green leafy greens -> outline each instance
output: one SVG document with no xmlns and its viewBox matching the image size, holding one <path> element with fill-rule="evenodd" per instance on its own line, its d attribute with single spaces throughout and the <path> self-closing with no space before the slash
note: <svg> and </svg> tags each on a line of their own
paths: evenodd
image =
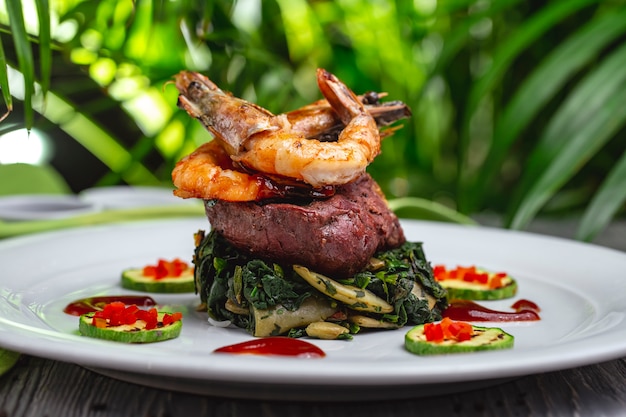
<svg viewBox="0 0 626 417">
<path fill-rule="evenodd" d="M 272 311 L 274 307 L 278 316 L 284 311 L 297 311 L 308 298 L 326 298 L 333 295 L 332 289 L 327 287 L 327 295 L 323 295 L 298 275 L 290 265 L 282 265 L 253 257 L 235 248 L 214 230 L 207 235 L 201 230 L 196 235 L 196 247 L 194 256 L 196 287 L 202 302 L 206 304 L 208 314 L 215 320 L 228 321 L 254 334 L 255 322 L 252 311 Z M 357 295 L 360 290 L 368 290 L 395 307 L 392 313 L 368 313 L 364 315 L 379 321 L 393 324 L 395 328 L 410 324 L 421 324 L 441 319 L 441 314 L 447 305 L 446 292 L 434 279 L 431 267 L 425 257 L 421 243 L 407 242 L 398 248 L 377 253 L 371 266 L 350 278 L 337 281 L 353 287 Z M 352 307 L 331 299 L 326 302 L 337 309 L 329 320 L 341 322 L 355 334 L 359 330 L 359 326 L 349 322 Z M 304 334 L 301 328 L 287 329 L 288 336 L 298 337 Z"/>
</svg>

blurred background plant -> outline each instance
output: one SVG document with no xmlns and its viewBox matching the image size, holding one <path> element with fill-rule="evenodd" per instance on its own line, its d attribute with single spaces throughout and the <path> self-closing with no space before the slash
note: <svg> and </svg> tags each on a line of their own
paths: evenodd
<svg viewBox="0 0 626 417">
<path fill-rule="evenodd" d="M 236 1 L 142 0 L 79 1 L 75 0 L 0 1 L 0 57 L 7 70 L 0 77 L 5 108 L 0 130 L 0 163 L 25 162 L 47 165 L 62 175 L 74 193 L 93 186 L 121 184 L 171 186 L 170 172 L 177 160 L 211 137 L 198 123 L 176 107 L 176 91 L 170 80 L 182 68 L 203 72 L 224 89 L 278 113 L 296 108 L 320 97 L 314 78 L 317 66 L 333 72 L 358 93 L 374 90 L 388 92 L 388 99 L 405 101 L 414 115 L 403 123 L 404 127 L 383 143 L 383 152 L 368 169 L 399 209 L 412 201 L 430 201 L 471 216 L 494 212 L 508 228 L 524 229 L 538 215 L 580 216 L 577 237 L 589 241 L 615 217 L 626 213 L 626 2 L 622 0 L 566 0 L 546 2 L 538 0 L 375 0 L 240 0 Z"/>
</svg>

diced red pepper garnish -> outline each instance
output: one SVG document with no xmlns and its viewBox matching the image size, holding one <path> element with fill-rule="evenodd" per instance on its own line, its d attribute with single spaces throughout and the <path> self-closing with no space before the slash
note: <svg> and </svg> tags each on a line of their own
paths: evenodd
<svg viewBox="0 0 626 417">
<path fill-rule="evenodd" d="M 182 319 L 182 313 L 178 312 L 174 312 L 176 313 L 168 314 L 166 313 L 163 318 L 163 325 L 166 326 L 171 324 Z"/>
<path fill-rule="evenodd" d="M 107 326 L 107 322 L 105 318 L 97 317 L 93 317 L 92 321 L 92 325 L 93 325 L 98 328 L 106 328 Z"/>
<path fill-rule="evenodd" d="M 507 275 L 505 272 L 491 273 L 479 271 L 475 266 L 464 267 L 460 265 L 453 269 L 448 269 L 443 265 L 437 265 L 433 267 L 433 272 L 435 280 L 439 281 L 450 280 L 461 280 L 465 282 L 476 283 L 487 285 L 490 289 L 500 288 L 505 286 L 504 279 Z"/>
<path fill-rule="evenodd" d="M 472 325 L 466 322 L 458 321 L 454 321 L 446 317 L 439 323 L 428 323 L 424 325 L 424 334 L 427 341 L 432 342 L 439 343 L 445 340 L 461 341 L 470 340 L 473 334 L 473 329 Z"/>
<path fill-rule="evenodd" d="M 499 288 L 503 286 L 503 278 L 504 278 L 501 274 L 497 274 L 493 276 L 491 280 L 489 280 L 489 287 L 492 289 Z"/>
<path fill-rule="evenodd" d="M 145 329 L 150 330 L 158 327 L 158 313 L 156 308 L 151 308 L 148 310 L 140 309 L 137 305 L 133 304 L 128 306 L 121 302 L 116 301 L 105 305 L 102 310 L 94 313 L 92 321 L 92 325 L 100 328 L 104 328 L 108 326 L 130 325 L 134 324 L 139 320 L 146 322 Z M 176 312 L 171 314 L 165 313 L 162 325 L 166 326 L 182 319 L 182 313 Z"/>
<path fill-rule="evenodd" d="M 157 312 L 156 308 L 152 308 L 148 310 L 141 310 L 137 312 L 137 318 L 144 321 L 146 324 L 144 329 L 149 330 L 156 328 L 158 323 Z"/>
<path fill-rule="evenodd" d="M 437 342 L 441 342 L 444 340 L 443 331 L 442 327 L 438 324 L 432 323 L 426 323 L 424 326 L 424 334 L 427 340 L 428 341 Z"/>
<path fill-rule="evenodd" d="M 188 264 L 184 261 L 176 257 L 173 261 L 168 261 L 164 259 L 159 259 L 157 265 L 148 265 L 143 268 L 143 275 L 152 277 L 155 279 L 160 279 L 168 277 L 180 277 L 186 270 L 190 268 Z"/>
</svg>

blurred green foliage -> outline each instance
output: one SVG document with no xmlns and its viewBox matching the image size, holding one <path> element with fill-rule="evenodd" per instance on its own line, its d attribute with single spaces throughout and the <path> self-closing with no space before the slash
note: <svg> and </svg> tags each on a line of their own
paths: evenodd
<svg viewBox="0 0 626 417">
<path fill-rule="evenodd" d="M 97 184 L 169 184 L 169 174 L 175 162 L 211 136 L 176 106 L 176 90 L 170 82 L 177 71 L 188 69 L 205 73 L 222 88 L 280 114 L 320 98 L 315 81 L 315 68 L 327 68 L 359 93 L 374 90 L 388 93 L 388 99 L 405 101 L 414 113 L 401 130 L 383 142 L 383 152 L 368 169 L 389 197 L 421 197 L 470 215 L 489 210 L 504 215 L 506 227 L 523 228 L 539 213 L 584 213 L 577 237 L 588 240 L 602 230 L 614 216 L 623 214 L 626 197 L 626 6 L 625 0 L 562 0 L 558 1 L 482 0 L 274 0 L 204 1 L 172 0 L 36 1 L 36 7 L 26 1 L 7 0 L 0 14 L 2 37 L 0 57 L 24 77 L 24 124 L 31 128 L 36 121 L 31 108 L 81 144 L 106 165 L 110 171 Z M 0 79 L 5 104 L 11 110 L 10 81 L 4 74 Z"/>
</svg>

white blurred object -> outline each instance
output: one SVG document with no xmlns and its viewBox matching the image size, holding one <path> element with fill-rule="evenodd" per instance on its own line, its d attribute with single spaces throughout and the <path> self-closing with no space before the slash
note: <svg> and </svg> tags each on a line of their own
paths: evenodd
<svg viewBox="0 0 626 417">
<path fill-rule="evenodd" d="M 99 211 L 100 207 L 94 202 L 84 201 L 75 196 L 69 195 L 51 195 L 40 194 L 36 195 L 23 195 L 4 197 L 0 197 L 0 219 L 5 220 L 34 220 L 55 219 L 85 214 Z"/>
<path fill-rule="evenodd" d="M 133 186 L 111 186 L 109 187 L 97 187 L 88 189 L 83 191 L 78 194 L 79 198 L 86 202 L 98 205 L 104 209 L 120 209 L 140 207 L 169 205 L 178 204 L 194 204 L 198 202 L 194 200 L 185 200 L 174 196 L 171 189 L 163 187 Z"/>
</svg>

